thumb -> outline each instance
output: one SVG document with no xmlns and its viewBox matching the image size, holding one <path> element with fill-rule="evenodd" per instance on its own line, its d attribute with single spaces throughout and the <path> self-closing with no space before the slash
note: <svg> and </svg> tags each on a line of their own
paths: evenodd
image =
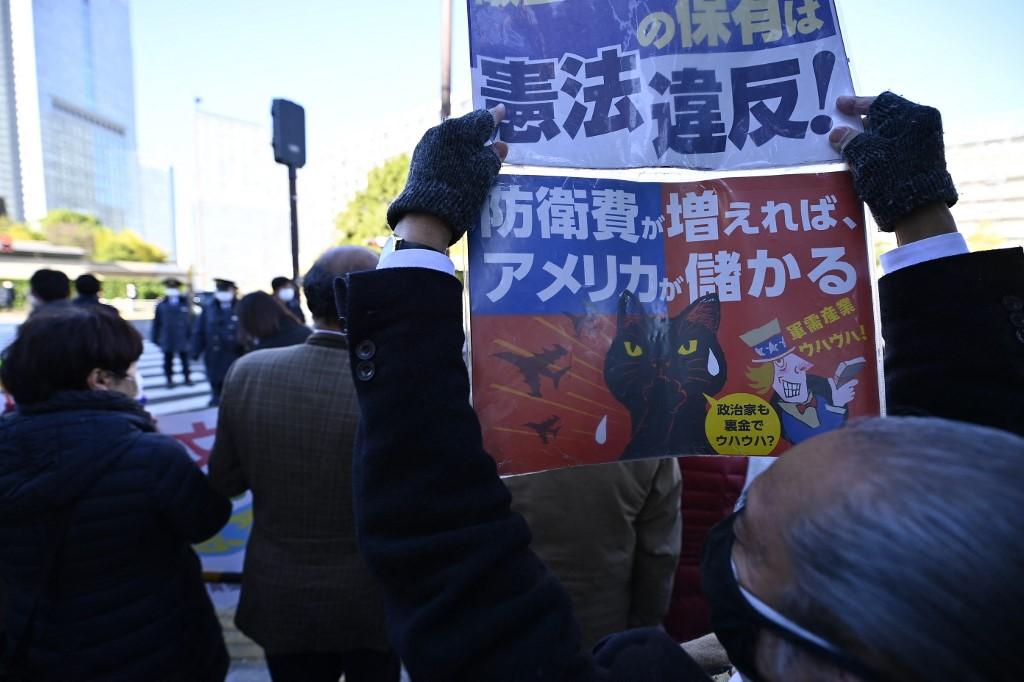
<svg viewBox="0 0 1024 682">
<path fill-rule="evenodd" d="M 855 138 L 862 133 L 851 128 L 841 126 L 833 129 L 829 136 L 829 140 L 834 149 L 841 154 L 849 143 Z"/>
</svg>

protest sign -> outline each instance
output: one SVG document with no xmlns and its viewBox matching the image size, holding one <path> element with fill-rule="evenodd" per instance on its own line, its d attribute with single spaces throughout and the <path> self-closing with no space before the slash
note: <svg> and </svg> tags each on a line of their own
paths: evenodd
<svg viewBox="0 0 1024 682">
<path fill-rule="evenodd" d="M 473 398 L 487 447 L 503 475 L 623 459 L 692 454 L 779 455 L 792 445 L 858 417 L 880 413 L 874 309 L 863 211 L 847 172 L 719 179 L 688 183 L 640 183 L 607 179 L 535 176 L 500 176 L 469 239 Z"/>
<path fill-rule="evenodd" d="M 839 160 L 826 137 L 839 124 L 860 128 L 859 120 L 841 115 L 833 108 L 837 96 L 854 92 L 833 0 L 489 0 L 468 0 L 473 97 L 476 108 L 505 104 L 507 115 L 498 135 L 511 144 L 509 163 L 547 166 L 605 168 L 665 166 L 701 169 L 761 168 Z"/>
<path fill-rule="evenodd" d="M 216 536 L 194 547 L 201 560 L 205 574 L 241 574 L 243 566 L 246 546 L 252 524 L 252 496 L 248 491 L 232 500 L 233 508 L 232 514 L 227 524 Z M 218 412 L 216 407 L 201 410 L 158 417 L 158 430 L 182 443 L 197 466 L 206 474 L 208 462 L 215 438 Z"/>
</svg>

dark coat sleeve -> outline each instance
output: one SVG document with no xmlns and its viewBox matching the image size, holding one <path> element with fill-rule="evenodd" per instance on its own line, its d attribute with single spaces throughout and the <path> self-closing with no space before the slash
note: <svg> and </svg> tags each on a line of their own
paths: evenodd
<svg viewBox="0 0 1024 682">
<path fill-rule="evenodd" d="M 191 355 L 194 359 L 198 359 L 205 350 L 206 344 L 207 308 L 203 308 L 202 313 L 196 318 L 191 340 Z"/>
<path fill-rule="evenodd" d="M 242 388 L 242 381 L 239 377 L 239 363 L 234 363 L 226 376 L 218 413 L 217 433 L 208 463 L 209 483 L 214 490 L 223 495 L 233 497 L 244 493 L 249 487 L 234 436 L 236 404 L 244 405 L 248 398 Z"/>
<path fill-rule="evenodd" d="M 157 510 L 174 532 L 191 544 L 202 542 L 215 535 L 226 523 L 230 517 L 232 509 L 230 501 L 212 489 L 206 477 L 193 462 L 181 445 L 169 437 L 157 434 L 152 434 L 141 437 L 153 441 L 153 449 L 148 461 L 151 473 L 154 478 L 153 497 Z"/>
<path fill-rule="evenodd" d="M 160 341 L 160 335 L 162 323 L 163 311 L 163 307 L 162 302 L 157 304 L 151 330 L 151 341 L 154 343 L 159 345 Z"/>
<path fill-rule="evenodd" d="M 1024 251 L 1020 248 L 979 252 L 933 260 L 896 271 L 880 279 L 882 330 L 885 343 L 886 400 L 889 414 L 929 415 L 986 425 L 1024 435 Z"/>
<path fill-rule="evenodd" d="M 623 650 L 649 649 L 653 655 L 643 664 L 617 675 L 613 659 L 600 666 L 581 650 L 578 628 L 566 591 L 529 549 L 530 534 L 524 519 L 510 511 L 510 497 L 483 447 L 479 423 L 468 401 L 469 381 L 462 357 L 461 284 L 448 274 L 414 267 L 352 274 L 337 283 L 339 307 L 348 325 L 352 364 L 361 412 L 354 467 L 354 500 L 360 549 L 385 590 L 391 639 L 416 682 L 572 680 L 669 680 L 708 679 L 684 675 L 692 661 L 662 631 L 649 631 L 621 645 Z"/>
</svg>

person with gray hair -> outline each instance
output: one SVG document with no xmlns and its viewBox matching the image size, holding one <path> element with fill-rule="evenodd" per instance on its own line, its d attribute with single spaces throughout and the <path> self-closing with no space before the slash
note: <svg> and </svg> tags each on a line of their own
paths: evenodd
<svg viewBox="0 0 1024 682">
<path fill-rule="evenodd" d="M 1024 503 L 1024 440 L 1004 431 L 934 418 L 900 417 L 859 421 L 794 448 L 751 484 L 740 510 L 710 532 L 702 562 L 702 586 L 712 605 L 712 625 L 744 679 L 793 682 L 832 680 L 977 681 L 1018 679 L 1024 666 L 1021 573 L 1024 564 L 1024 538 L 1019 519 Z"/>
<path fill-rule="evenodd" d="M 839 108 L 849 114 L 868 114 L 864 134 L 837 128 L 832 139 L 850 161 L 855 189 L 899 243 L 880 285 L 889 410 L 971 420 L 973 424 L 910 416 L 866 421 L 802 443 L 752 484 L 745 507 L 713 530 L 705 546 L 702 575 L 716 633 L 742 677 L 755 681 L 1017 680 L 1024 666 L 1022 634 L 1024 543 L 1018 520 L 1024 499 L 1024 439 L 1010 432 L 1024 429 L 1024 251 L 1016 249 L 969 254 L 948 209 L 957 197 L 944 163 L 939 113 L 889 93 L 876 98 L 840 98 Z M 505 112 L 502 106 L 445 122 L 425 134 L 414 153 L 408 184 L 387 215 L 400 243 L 375 272 L 351 273 L 335 282 L 338 312 L 345 319 L 361 419 L 353 472 L 360 550 L 386 593 L 390 635 L 414 681 L 706 682 L 709 678 L 664 630 L 627 630 L 605 639 L 590 653 L 581 648 L 578 622 L 565 589 L 530 549 L 530 533 L 483 447 L 480 424 L 469 403 L 469 382 L 462 359 L 462 289 L 443 251 L 473 225 L 508 148 L 489 143 Z"/>
<path fill-rule="evenodd" d="M 243 572 L 241 596 L 235 620 L 240 629 L 265 649 L 269 671 L 275 681 L 336 682 L 343 673 L 349 682 L 398 682 L 400 665 L 385 636 L 382 596 L 357 550 L 351 493 L 352 449 L 359 415 L 348 365 L 348 344 L 337 318 L 333 292 L 334 278 L 350 272 L 375 268 L 378 256 L 364 247 L 344 246 L 324 252 L 304 278 L 304 291 L 316 328 L 303 344 L 264 350 L 244 356 L 234 363 L 226 378 L 209 468 L 212 487 L 230 497 L 251 489 L 254 501 L 253 523 Z"/>
</svg>

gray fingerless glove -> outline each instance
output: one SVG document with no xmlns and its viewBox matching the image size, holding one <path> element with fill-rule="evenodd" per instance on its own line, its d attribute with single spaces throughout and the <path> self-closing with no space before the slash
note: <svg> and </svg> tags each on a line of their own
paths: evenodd
<svg viewBox="0 0 1024 682">
<path fill-rule="evenodd" d="M 892 231 L 899 220 L 917 208 L 939 201 L 953 207 L 959 197 L 946 167 L 940 112 L 931 107 L 915 104 L 889 91 L 878 96 L 870 108 L 863 133 L 857 136 L 844 148 L 843 153 L 850 167 L 856 192 L 870 208 L 882 231 Z"/>
<path fill-rule="evenodd" d="M 447 120 L 426 132 L 415 148 L 406 187 L 388 209 L 387 218 L 392 230 L 407 213 L 426 213 L 443 220 L 453 231 L 453 244 L 478 220 L 481 208 L 501 166 L 501 161 L 490 147 L 484 146 L 492 136 L 495 126 L 493 115 L 485 110 L 477 110 L 460 118 Z"/>
</svg>

